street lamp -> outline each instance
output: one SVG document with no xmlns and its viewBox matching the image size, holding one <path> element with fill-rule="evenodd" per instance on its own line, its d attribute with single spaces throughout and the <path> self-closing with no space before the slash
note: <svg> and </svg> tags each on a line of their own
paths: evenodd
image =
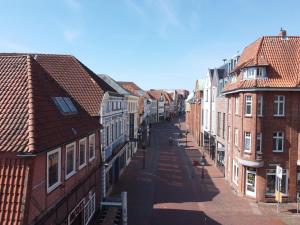
<svg viewBox="0 0 300 225">
<path fill-rule="evenodd" d="M 201 177 L 203 180 L 204 176 L 204 171 L 205 161 L 205 157 L 203 154 L 202 157 L 200 159 L 200 164 L 202 168 L 202 172 Z"/>
</svg>

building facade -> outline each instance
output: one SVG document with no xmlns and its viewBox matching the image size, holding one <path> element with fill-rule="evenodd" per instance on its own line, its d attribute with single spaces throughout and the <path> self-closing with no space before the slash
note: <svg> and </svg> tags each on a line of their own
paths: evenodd
<svg viewBox="0 0 300 225">
<path fill-rule="evenodd" d="M 0 183 L 1 187 L 0 210 L 0 224 L 39 224 L 43 225 L 58 224 L 89 224 L 95 213 L 99 209 L 101 199 L 100 168 L 102 163 L 100 151 L 100 125 L 96 119 L 90 116 L 82 106 L 53 79 L 42 65 L 31 55 L 15 55 L 0 56 L 0 75 L 2 96 L 0 102 L 1 127 L 0 132 L 1 136 L 0 143 Z"/>
<path fill-rule="evenodd" d="M 247 196 L 258 201 L 274 201 L 275 191 L 275 173 L 276 165 L 280 165 L 283 169 L 283 175 L 281 185 L 284 200 L 295 201 L 297 193 L 299 193 L 299 165 L 297 160 L 299 155 L 299 103 L 299 62 L 300 38 L 287 36 L 284 30 L 277 36 L 267 36 L 260 38 L 245 48 L 238 63 L 228 76 L 228 82 L 225 86 L 224 93 L 227 99 L 228 129 L 228 168 L 229 182 L 239 195 Z"/>
</svg>

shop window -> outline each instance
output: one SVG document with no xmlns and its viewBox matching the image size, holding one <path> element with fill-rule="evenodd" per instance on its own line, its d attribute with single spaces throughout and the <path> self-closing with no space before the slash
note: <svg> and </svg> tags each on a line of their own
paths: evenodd
<svg viewBox="0 0 300 225">
<path fill-rule="evenodd" d="M 276 169 L 267 169 L 266 180 L 266 194 L 269 195 L 275 195 L 276 177 Z M 288 181 L 287 170 L 285 169 L 283 169 L 283 171 L 281 183 L 281 192 L 285 195 L 289 194 L 288 193 Z"/>
</svg>

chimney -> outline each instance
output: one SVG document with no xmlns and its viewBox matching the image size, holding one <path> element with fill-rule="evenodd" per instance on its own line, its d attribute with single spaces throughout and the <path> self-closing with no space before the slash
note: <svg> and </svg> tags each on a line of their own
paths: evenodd
<svg viewBox="0 0 300 225">
<path fill-rule="evenodd" d="M 282 37 L 284 40 L 287 36 L 287 34 L 286 30 L 283 30 L 282 27 L 278 35 Z"/>
</svg>

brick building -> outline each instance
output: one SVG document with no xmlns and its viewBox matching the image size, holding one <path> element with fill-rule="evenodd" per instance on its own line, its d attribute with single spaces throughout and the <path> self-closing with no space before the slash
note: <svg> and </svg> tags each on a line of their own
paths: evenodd
<svg viewBox="0 0 300 225">
<path fill-rule="evenodd" d="M 195 85 L 194 92 L 191 96 L 191 98 L 186 100 L 187 103 L 185 108 L 186 110 L 186 121 L 187 127 L 190 133 L 199 146 L 200 146 L 201 142 L 203 136 L 201 136 L 201 99 L 203 95 L 203 81 L 201 80 L 197 80 Z"/>
<path fill-rule="evenodd" d="M 95 212 L 99 208 L 101 192 L 100 175 L 101 158 L 100 149 L 100 125 L 97 120 L 89 115 L 84 108 L 55 81 L 33 56 L 20 54 L 12 56 L 0 56 L 0 78 L 1 88 L 0 111 L 1 124 L 0 135 L 0 223 L 4 225 L 13 224 L 88 224 Z"/>
<path fill-rule="evenodd" d="M 229 182 L 238 194 L 248 196 L 259 201 L 265 201 L 274 200 L 275 188 L 275 168 L 278 164 L 283 168 L 282 191 L 285 199 L 293 201 L 296 197 L 297 183 L 299 189 L 299 150 L 300 104 L 299 100 L 300 96 L 299 80 L 300 76 L 299 70 L 300 60 L 300 37 L 287 36 L 285 31 L 281 31 L 278 36 L 263 36 L 245 48 L 238 63 L 231 72 L 224 90 L 227 100 L 228 128 L 227 142 Z"/>
</svg>

